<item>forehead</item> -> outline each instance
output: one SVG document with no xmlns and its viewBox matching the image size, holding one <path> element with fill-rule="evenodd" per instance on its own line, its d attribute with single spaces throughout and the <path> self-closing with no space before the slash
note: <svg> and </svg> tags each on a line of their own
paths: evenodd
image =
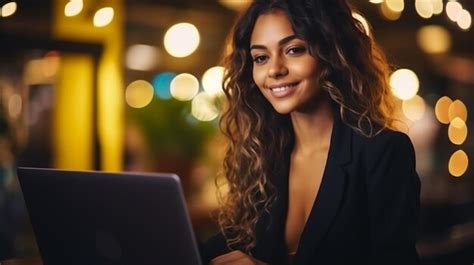
<svg viewBox="0 0 474 265">
<path fill-rule="evenodd" d="M 258 17 L 254 26 L 250 41 L 251 45 L 256 44 L 268 45 L 278 43 L 279 40 L 288 36 L 295 34 L 293 30 L 292 25 L 287 16 L 287 14 L 280 10 L 276 10 L 269 13 L 263 14 Z"/>
</svg>

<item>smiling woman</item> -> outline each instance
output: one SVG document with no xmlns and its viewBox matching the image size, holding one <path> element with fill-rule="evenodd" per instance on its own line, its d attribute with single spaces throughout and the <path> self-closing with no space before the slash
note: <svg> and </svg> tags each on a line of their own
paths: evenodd
<svg viewBox="0 0 474 265">
<path fill-rule="evenodd" d="M 352 17 L 352 10 L 345 0 L 256 0 L 241 17 L 233 30 L 232 53 L 228 56 L 224 92 L 229 104 L 221 120 L 221 129 L 230 141 L 224 161 L 224 172 L 229 191 L 221 197 L 222 206 L 217 219 L 221 232 L 200 246 L 204 264 L 419 264 L 415 247 L 419 205 L 420 182 L 415 167 L 414 149 L 410 140 L 404 133 L 393 131 L 392 98 L 387 79 L 388 66 L 383 55 L 360 21 Z"/>
<path fill-rule="evenodd" d="M 294 35 L 292 26 L 286 14 L 282 11 L 277 10 L 269 14 L 261 15 L 257 20 L 251 38 L 251 54 L 254 63 L 253 70 L 254 81 L 266 98 L 279 114 L 285 114 L 290 112 L 305 105 L 315 98 L 319 91 L 317 84 L 317 59 L 310 54 L 308 44 L 303 40 Z M 310 107 L 315 107 L 316 105 L 309 103 Z"/>
</svg>

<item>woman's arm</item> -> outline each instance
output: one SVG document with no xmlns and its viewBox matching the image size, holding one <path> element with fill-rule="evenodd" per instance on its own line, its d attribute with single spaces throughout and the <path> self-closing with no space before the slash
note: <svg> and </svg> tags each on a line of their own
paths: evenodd
<svg viewBox="0 0 474 265">
<path fill-rule="evenodd" d="M 208 239 L 204 242 L 198 242 L 201 258 L 203 265 L 205 265 L 209 264 L 212 259 L 218 256 L 222 255 L 231 251 L 227 246 L 224 236 L 219 232 Z"/>
<path fill-rule="evenodd" d="M 235 250 L 235 251 L 221 255 L 211 260 L 210 265 L 270 265 L 267 263 L 265 263 L 254 258 L 246 254 L 239 250 Z"/>
<path fill-rule="evenodd" d="M 228 248 L 224 237 L 221 232 L 209 238 L 205 243 L 199 242 L 199 248 L 203 265 L 216 265 L 227 264 L 229 265 L 234 264 L 238 264 L 242 265 L 246 264 L 253 265 L 265 265 L 267 264 L 247 255 L 238 249 L 233 251 Z"/>
</svg>

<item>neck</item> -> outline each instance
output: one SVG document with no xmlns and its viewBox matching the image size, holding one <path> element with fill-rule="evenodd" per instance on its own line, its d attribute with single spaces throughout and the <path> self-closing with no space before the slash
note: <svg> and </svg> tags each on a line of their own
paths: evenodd
<svg viewBox="0 0 474 265">
<path fill-rule="evenodd" d="M 310 111 L 304 112 L 300 112 L 296 111 L 291 113 L 291 119 L 294 131 L 295 139 L 295 144 L 293 152 L 296 154 L 305 155 L 311 155 L 319 151 L 324 151 L 329 148 L 333 126 L 333 113 L 329 97 L 323 97 L 317 102 L 317 107 Z"/>
</svg>

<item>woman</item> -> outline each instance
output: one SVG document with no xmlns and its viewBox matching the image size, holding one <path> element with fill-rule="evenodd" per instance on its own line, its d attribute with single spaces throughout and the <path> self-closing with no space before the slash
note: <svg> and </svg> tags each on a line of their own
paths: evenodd
<svg viewBox="0 0 474 265">
<path fill-rule="evenodd" d="M 233 50 L 228 59 L 225 92 L 229 105 L 221 120 L 222 130 L 230 141 L 224 161 L 224 171 L 229 190 L 225 196 L 218 220 L 221 232 L 200 246 L 205 264 L 310 264 L 418 264 L 418 257 L 415 247 L 419 202 L 420 182 L 416 172 L 413 146 L 407 135 L 393 130 L 392 101 L 387 82 L 388 68 L 383 55 L 358 21 L 353 19 L 350 7 L 345 0 L 258 0 L 253 3 L 237 22 L 233 35 Z"/>
</svg>

